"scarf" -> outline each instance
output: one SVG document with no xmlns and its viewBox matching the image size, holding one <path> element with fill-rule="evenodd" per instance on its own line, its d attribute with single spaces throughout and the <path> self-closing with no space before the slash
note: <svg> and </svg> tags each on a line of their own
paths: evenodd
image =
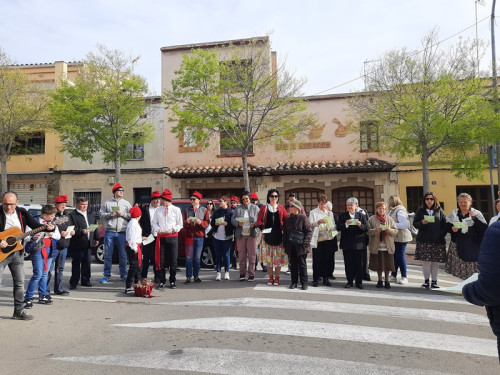
<svg viewBox="0 0 500 375">
<path fill-rule="evenodd" d="M 459 213 L 460 209 L 454 209 L 449 215 L 446 221 L 450 223 L 462 221 L 467 225 L 465 229 L 461 229 L 462 234 L 463 233 L 467 233 L 469 228 L 469 227 L 474 225 L 473 219 L 469 217 L 471 216 L 466 217 L 462 220 L 463 216 Z M 478 220 L 484 223 L 486 223 L 486 221 L 482 213 L 474 208 L 471 208 L 470 211 L 474 211 Z"/>
<path fill-rule="evenodd" d="M 377 212 L 376 214 L 376 218 L 384 225 L 386 225 L 387 221 L 387 215 L 383 216 L 380 216 Z M 385 242 L 385 238 L 386 234 L 385 231 L 381 231 L 380 234 L 380 241 Z"/>
</svg>

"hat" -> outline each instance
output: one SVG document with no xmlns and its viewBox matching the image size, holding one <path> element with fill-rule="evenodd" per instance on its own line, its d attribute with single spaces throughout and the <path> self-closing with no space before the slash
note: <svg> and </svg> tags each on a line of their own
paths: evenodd
<svg viewBox="0 0 500 375">
<path fill-rule="evenodd" d="M 68 196 L 66 195 L 61 195 L 55 198 L 55 202 L 56 204 L 59 203 L 68 203 Z"/>
<path fill-rule="evenodd" d="M 234 201 L 238 203 L 239 203 L 239 201 L 238 197 L 234 196 L 233 195 L 230 199 L 230 201 Z"/>
<path fill-rule="evenodd" d="M 196 191 L 195 192 L 191 194 L 191 196 L 196 198 L 200 200 L 201 198 L 202 200 L 202 194 L 200 192 Z"/>
<path fill-rule="evenodd" d="M 130 214 L 132 218 L 136 218 L 142 215 L 141 209 L 137 206 L 133 206 L 129 211 Z"/>
<path fill-rule="evenodd" d="M 301 202 L 297 200 L 293 200 L 295 201 L 290 202 L 291 206 L 292 206 L 296 207 L 300 212 L 302 210 L 303 206 Z"/>
<path fill-rule="evenodd" d="M 123 188 L 120 183 L 117 183 L 113 186 L 112 191 L 114 194 L 115 192 L 115 191 L 121 188 L 122 190 Z"/>
<path fill-rule="evenodd" d="M 164 189 L 164 190 L 160 196 L 160 198 L 169 201 L 171 201 L 173 196 L 171 191 L 167 189 Z"/>
<path fill-rule="evenodd" d="M 250 194 L 250 199 L 253 200 L 258 200 L 258 196 L 257 193 L 254 192 Z"/>
<path fill-rule="evenodd" d="M 155 190 L 157 191 L 153 191 L 151 195 L 151 200 L 158 198 L 160 198 L 161 194 L 159 191 L 160 190 Z"/>
</svg>

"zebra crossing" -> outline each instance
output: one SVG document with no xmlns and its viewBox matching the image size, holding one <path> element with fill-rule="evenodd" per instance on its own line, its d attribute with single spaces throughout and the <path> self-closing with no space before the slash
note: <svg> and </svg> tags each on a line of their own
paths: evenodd
<svg viewBox="0 0 500 375">
<path fill-rule="evenodd" d="M 129 336 L 143 335 L 147 332 L 162 332 L 166 335 L 186 333 L 181 345 L 174 347 L 168 345 L 158 350 L 88 356 L 58 356 L 53 360 L 107 366 L 158 369 L 175 372 L 222 374 L 399 374 L 413 375 L 462 374 L 500 374 L 497 355 L 496 339 L 491 332 L 484 310 L 470 305 L 458 295 L 420 289 L 421 271 L 419 266 L 408 266 L 409 285 L 395 285 L 391 290 L 377 289 L 368 281 L 364 290 L 344 289 L 343 262 L 337 261 L 333 287 L 310 287 L 307 291 L 287 289 L 291 278 L 283 273 L 280 287 L 268 286 L 262 280 L 254 284 L 231 281 L 216 282 L 211 273 L 204 277 L 203 292 L 198 294 L 199 298 L 186 298 L 152 301 L 151 305 L 165 309 L 165 315 L 158 319 L 138 320 L 131 317 L 127 322 L 110 324 L 111 329 L 126 330 Z M 319 342 L 327 348 L 323 351 L 294 351 L 288 343 L 300 343 L 311 347 Z M 441 272 L 439 281 L 441 286 L 452 286 L 461 281 Z M 229 296 L 221 298 L 220 293 L 212 293 L 212 285 L 238 287 L 228 292 Z M 241 337 L 252 337 L 254 345 L 242 345 Z M 220 335 L 226 338 L 213 347 L 209 341 Z M 200 338 L 207 337 L 208 343 Z"/>
</svg>

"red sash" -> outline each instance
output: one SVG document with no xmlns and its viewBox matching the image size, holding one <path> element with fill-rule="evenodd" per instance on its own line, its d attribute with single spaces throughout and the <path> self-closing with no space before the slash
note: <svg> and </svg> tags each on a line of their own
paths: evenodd
<svg viewBox="0 0 500 375">
<path fill-rule="evenodd" d="M 47 249 L 50 250 L 51 244 L 51 239 L 49 238 L 44 238 L 43 240 L 44 244 L 43 248 L 41 250 L 42 257 L 44 261 L 44 272 L 47 272 L 48 270 L 48 253 Z"/>
</svg>

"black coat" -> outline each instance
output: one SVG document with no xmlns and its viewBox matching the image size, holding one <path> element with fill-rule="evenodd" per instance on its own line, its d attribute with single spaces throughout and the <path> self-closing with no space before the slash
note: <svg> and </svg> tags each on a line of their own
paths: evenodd
<svg viewBox="0 0 500 375">
<path fill-rule="evenodd" d="M 150 204 L 145 204 L 140 207 L 141 211 L 141 217 L 139 221 L 142 231 L 142 236 L 144 237 L 148 237 L 152 232 L 151 223 L 151 219 L 149 210 Z"/>
<path fill-rule="evenodd" d="M 225 227 L 225 233 L 226 237 L 228 237 L 233 236 L 234 230 L 234 228 L 231 222 L 233 212 L 229 206 L 225 209 L 219 207 L 213 214 L 211 219 L 210 224 L 212 228 L 212 233 L 215 233 L 218 229 L 219 227 L 215 224 L 215 220 L 221 217 L 224 217 L 224 221 L 228 224 Z"/>
<path fill-rule="evenodd" d="M 57 219 L 62 219 L 66 217 L 68 217 L 68 221 L 65 222 L 57 225 L 58 228 L 60 233 L 61 233 L 66 230 L 69 224 L 69 216 L 65 213 L 64 212 L 60 213 L 58 212 L 55 217 Z M 61 238 L 57 241 L 57 248 L 58 250 L 62 250 L 69 247 L 70 239 L 63 238 L 61 234 Z"/>
<path fill-rule="evenodd" d="M 69 214 L 69 220 L 68 225 L 74 225 L 75 234 L 71 237 L 69 247 L 70 250 L 76 250 L 87 249 L 94 245 L 94 241 L 99 241 L 100 239 L 98 229 L 88 235 L 83 233 L 83 229 L 88 228 L 85 217 L 76 210 Z M 97 224 L 95 216 L 87 211 L 87 218 L 89 225 Z"/>
<path fill-rule="evenodd" d="M 359 226 L 355 225 L 351 225 L 346 227 L 346 223 L 350 218 L 350 214 L 346 211 L 339 216 L 338 226 L 337 228 L 341 233 L 340 244 L 340 248 L 344 250 L 362 250 L 366 248 L 366 240 L 368 229 L 368 224 L 366 216 L 360 212 L 355 212 L 354 218 L 359 220 L 362 224 Z"/>
<path fill-rule="evenodd" d="M 301 256 L 306 254 L 311 251 L 310 245 L 312 237 L 313 232 L 313 228 L 310 223 L 309 219 L 306 215 L 300 214 L 295 215 L 291 214 L 285 223 L 284 227 L 283 236 L 283 245 L 288 256 L 291 256 L 292 247 L 295 246 L 296 250 L 297 256 Z M 289 236 L 293 230 L 295 230 L 304 233 L 304 240 L 302 245 L 292 245 L 289 241 Z"/>
<path fill-rule="evenodd" d="M 446 215 L 442 209 L 435 210 L 433 216 L 436 218 L 434 223 L 423 224 L 421 220 L 424 220 L 424 215 L 428 215 L 427 211 L 423 208 L 419 208 L 415 214 L 413 223 L 414 227 L 419 230 L 417 235 L 416 242 L 423 243 L 444 244 L 447 231 Z"/>
</svg>

